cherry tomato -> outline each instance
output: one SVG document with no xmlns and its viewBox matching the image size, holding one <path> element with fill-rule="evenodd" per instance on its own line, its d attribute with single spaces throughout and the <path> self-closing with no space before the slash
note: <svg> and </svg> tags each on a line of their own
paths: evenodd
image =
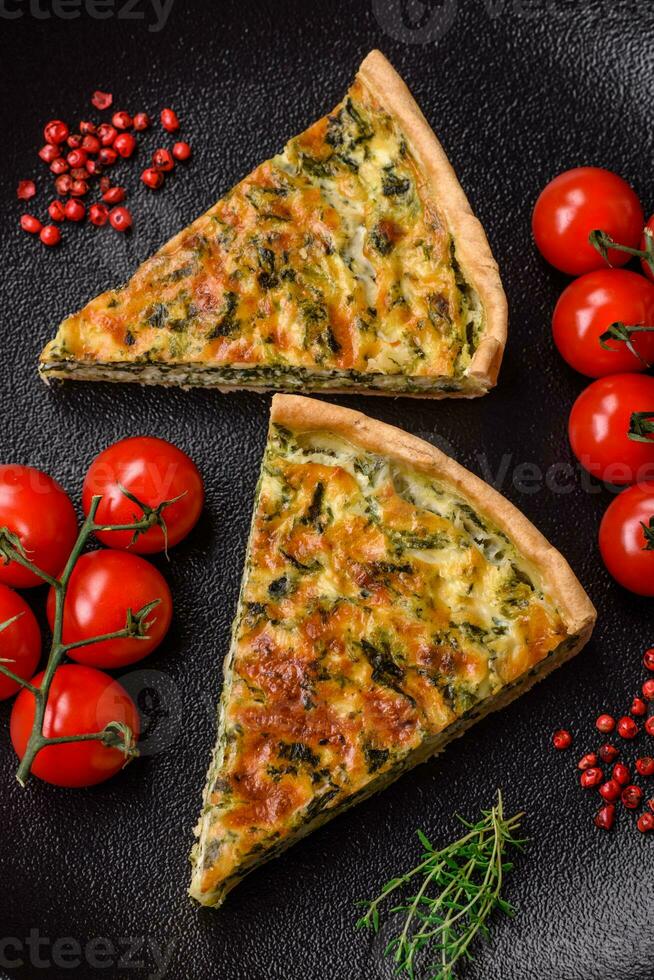
<svg viewBox="0 0 654 980">
<path fill-rule="evenodd" d="M 614 579 L 624 587 L 639 595 L 654 596 L 654 483 L 644 483 L 630 487 L 619 494 L 608 507 L 601 523 L 599 534 L 599 546 L 605 566 Z"/>
<path fill-rule="evenodd" d="M 15 674 L 26 680 L 30 679 L 37 667 L 41 652 L 41 635 L 35 616 L 30 608 L 22 597 L 6 586 L 0 584 L 0 624 L 17 616 L 21 617 L 0 633 L 0 658 L 5 662 L 5 666 Z M 0 673 L 0 700 L 6 699 L 14 695 L 19 689 L 20 685 Z"/>
<path fill-rule="evenodd" d="M 654 281 L 654 272 L 647 261 L 641 259 L 641 266 L 646 276 Z M 645 228 L 648 231 L 654 236 L 654 215 L 652 215 L 646 223 Z M 647 251 L 647 244 L 644 230 L 639 247 L 643 251 Z"/>
<path fill-rule="evenodd" d="M 638 246 L 642 234 L 644 215 L 638 197 L 626 181 L 610 171 L 594 167 L 579 167 L 562 173 L 546 185 L 536 202 L 532 218 L 532 229 L 536 244 L 544 258 L 559 270 L 572 275 L 578 275 L 605 267 L 605 261 L 589 242 L 588 237 L 593 230 L 603 230 L 617 243 L 634 248 Z M 611 265 L 623 266 L 631 258 L 628 254 L 610 249 L 608 256 Z"/>
<path fill-rule="evenodd" d="M 554 341 L 560 353 L 571 367 L 590 377 L 599 377 L 609 374 L 643 370 L 654 361 L 654 285 L 640 275 L 626 270 L 606 268 L 586 274 L 570 283 L 562 294 L 554 311 L 552 325 Z M 630 340 L 643 361 L 630 352 L 625 342 L 611 338 L 607 341 L 612 350 L 605 350 L 600 343 L 600 336 L 617 321 L 629 326 L 647 325 L 652 327 L 652 332 L 630 333 Z"/>
<path fill-rule="evenodd" d="M 128 725 L 137 739 L 139 732 L 139 717 L 135 704 L 125 689 L 109 675 L 89 667 L 72 664 L 57 667 L 50 689 L 44 722 L 44 733 L 48 738 L 92 733 L 103 730 L 110 722 L 115 721 Z M 47 746 L 40 750 L 34 761 L 32 773 L 50 784 L 67 787 L 80 787 L 94 785 L 113 777 L 125 765 L 125 756 L 119 749 L 107 747 L 98 740 Z M 10 722 L 10 732 L 14 749 L 21 760 L 24 755 L 35 718 L 35 699 L 30 691 L 23 689 L 13 705 Z M 36 686 L 40 685 L 44 673 L 39 673 L 31 682 Z"/>
<path fill-rule="evenodd" d="M 0 465 L 0 527 L 7 527 L 20 538 L 29 559 L 48 574 L 55 575 L 61 571 L 71 551 L 77 535 L 77 522 L 73 505 L 62 487 L 46 474 L 32 467 L 19 465 Z M 20 588 L 26 588 L 42 584 L 42 579 L 16 562 L 0 563 L 0 583 Z"/>
<path fill-rule="evenodd" d="M 186 537 L 199 518 L 204 500 L 203 482 L 197 467 L 185 453 L 164 440 L 152 437 L 134 437 L 122 440 L 100 453 L 92 463 L 84 482 L 82 500 L 84 512 L 88 514 L 93 495 L 101 494 L 103 498 L 98 509 L 96 519 L 98 523 L 115 524 L 133 523 L 142 517 L 142 510 L 121 492 L 121 485 L 147 505 L 155 507 L 162 502 L 182 495 L 180 500 L 165 509 L 163 515 L 167 529 L 168 546 L 173 546 Z M 165 540 L 162 528 L 154 526 L 132 543 L 133 532 L 97 532 L 97 538 L 110 547 L 128 549 L 143 554 L 164 551 Z"/>
<path fill-rule="evenodd" d="M 161 642 L 169 628 L 172 616 L 172 598 L 167 583 L 159 571 L 145 559 L 123 551 L 101 550 L 83 555 L 78 561 L 70 578 L 64 607 L 63 642 L 67 644 L 124 629 L 128 607 L 135 613 L 155 599 L 162 600 L 146 619 L 150 626 L 146 638 L 109 640 L 71 650 L 68 656 L 79 663 L 102 668 L 118 668 L 142 659 L 154 650 Z M 47 617 L 52 629 L 55 617 L 55 592 L 51 588 L 47 602 Z"/>
<path fill-rule="evenodd" d="M 578 397 L 571 410 L 568 427 L 571 446 L 579 462 L 593 475 L 606 482 L 621 485 L 654 480 L 654 438 L 645 435 L 646 442 L 633 441 L 628 435 L 634 412 L 651 412 L 654 416 L 654 378 L 638 374 L 618 374 L 598 379 L 588 386 Z"/>
</svg>

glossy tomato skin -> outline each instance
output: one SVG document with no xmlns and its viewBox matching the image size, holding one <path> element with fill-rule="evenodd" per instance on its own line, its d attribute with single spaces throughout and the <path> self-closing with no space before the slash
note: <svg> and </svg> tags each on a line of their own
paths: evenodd
<svg viewBox="0 0 654 980">
<path fill-rule="evenodd" d="M 31 609 L 22 597 L 7 586 L 0 585 L 0 624 L 19 615 L 17 620 L 0 633 L 0 658 L 11 662 L 5 664 L 14 673 L 26 680 L 30 679 L 36 670 L 41 654 L 41 636 L 38 624 Z M 19 684 L 0 674 L 0 701 L 12 697 L 20 688 Z"/>
<path fill-rule="evenodd" d="M 641 260 L 641 265 L 644 273 L 649 279 L 654 280 L 654 274 L 648 262 L 644 260 Z M 645 229 L 648 230 L 654 237 L 654 214 L 646 221 Z M 643 251 L 646 251 L 647 242 L 646 241 L 645 232 L 643 232 L 639 248 Z"/>
<path fill-rule="evenodd" d="M 621 492 L 611 503 L 607 509 L 600 526 L 599 543 L 602 558 L 607 569 L 614 579 L 627 589 L 639 595 L 654 596 L 654 547 L 647 548 L 648 541 L 642 526 L 649 527 L 654 514 L 654 483 L 636 484 Z"/>
<path fill-rule="evenodd" d="M 62 487 L 48 475 L 32 467 L 8 464 L 0 466 L 0 527 L 6 526 L 19 537 L 31 561 L 50 575 L 58 574 L 69 556 L 77 535 L 77 521 L 73 505 Z M 0 583 L 18 588 L 26 588 L 44 584 L 42 580 L 32 572 L 13 562 L 6 564 L 0 563 Z"/>
<path fill-rule="evenodd" d="M 598 229 L 607 233 L 617 243 L 631 247 L 638 247 L 643 228 L 644 215 L 638 197 L 626 181 L 610 171 L 594 167 L 578 167 L 562 173 L 547 184 L 536 201 L 532 217 L 532 230 L 537 247 L 545 259 L 562 272 L 572 275 L 580 275 L 606 266 L 605 261 L 587 240 L 591 232 Z M 610 249 L 609 260 L 612 266 L 621 266 L 629 261 L 630 255 Z"/>
<path fill-rule="evenodd" d="M 654 284 L 640 275 L 627 270 L 605 268 L 582 276 L 569 284 L 562 294 L 554 311 L 552 322 L 553 338 L 560 353 L 569 365 L 584 375 L 595 378 L 611 374 L 643 370 L 654 361 Z M 624 342 L 610 340 L 611 350 L 605 350 L 600 344 L 600 336 L 616 321 L 629 325 L 651 325 L 653 332 L 632 334 L 633 345 L 643 360 L 631 353 Z"/>
<path fill-rule="evenodd" d="M 111 640 L 74 649 L 69 652 L 69 657 L 79 663 L 99 668 L 114 669 L 139 661 L 148 655 L 161 643 L 169 628 L 172 616 L 172 597 L 165 579 L 153 565 L 139 556 L 122 551 L 102 549 L 82 556 L 78 561 L 70 578 L 64 607 L 63 642 L 67 644 L 124 629 L 128 607 L 135 613 L 155 599 L 162 600 L 147 618 L 150 625 L 147 638 Z M 55 592 L 51 588 L 47 602 L 47 617 L 52 630 L 55 616 Z"/>
<path fill-rule="evenodd" d="M 96 519 L 98 523 L 113 524 L 131 523 L 142 518 L 142 511 L 121 493 L 120 484 L 146 504 L 153 507 L 164 501 L 184 494 L 179 501 L 165 509 L 164 514 L 168 536 L 168 546 L 172 547 L 185 537 L 197 522 L 204 504 L 204 492 L 202 479 L 196 466 L 188 456 L 172 444 L 154 437 L 131 437 L 116 443 L 98 455 L 92 463 L 84 482 L 82 500 L 84 512 L 88 514 L 93 496 L 100 494 L 103 498 L 99 506 Z M 166 545 L 161 527 L 152 527 L 132 544 L 132 532 L 97 532 L 97 537 L 109 547 L 127 549 L 140 554 L 162 552 Z"/>
<path fill-rule="evenodd" d="M 140 730 L 138 712 L 133 701 L 125 689 L 109 675 L 89 667 L 67 663 L 57 669 L 50 689 L 44 722 L 44 735 L 53 737 L 92 733 L 103 730 L 109 722 L 116 721 L 128 725 L 137 739 Z M 115 775 L 125 765 L 125 757 L 120 750 L 104 746 L 99 740 L 46 746 L 37 754 L 31 772 L 45 782 L 64 787 L 83 787 L 101 783 Z M 13 705 L 10 723 L 11 740 L 17 754 L 22 760 L 35 716 L 35 700 L 30 691 L 23 689 Z M 41 683 L 43 672 L 32 679 L 35 687 Z"/>
<path fill-rule="evenodd" d="M 631 440 L 628 436 L 632 412 L 654 411 L 654 378 L 638 374 L 619 374 L 597 379 L 579 395 L 570 413 L 568 429 L 571 446 L 577 459 L 593 476 L 608 483 L 623 485 L 654 480 L 654 440 L 650 439 L 644 443 Z"/>
</svg>

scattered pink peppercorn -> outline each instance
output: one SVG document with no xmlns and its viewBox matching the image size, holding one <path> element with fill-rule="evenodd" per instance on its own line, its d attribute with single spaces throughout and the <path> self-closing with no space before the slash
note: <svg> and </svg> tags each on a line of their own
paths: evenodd
<svg viewBox="0 0 654 980">
<path fill-rule="evenodd" d="M 152 162 L 155 169 L 166 172 L 173 170 L 175 163 L 170 151 L 164 148 L 159 148 L 153 152 Z"/>
<path fill-rule="evenodd" d="M 104 166 L 112 166 L 118 158 L 118 155 L 116 151 L 113 147 L 103 146 L 98 155 L 99 162 Z"/>
<path fill-rule="evenodd" d="M 84 220 L 86 209 L 82 202 L 74 198 L 70 198 L 66 203 L 64 208 L 66 220 L 77 222 Z"/>
<path fill-rule="evenodd" d="M 647 756 L 636 759 L 635 767 L 639 775 L 646 777 L 654 775 L 654 758 Z"/>
<path fill-rule="evenodd" d="M 54 183 L 57 194 L 64 196 L 69 193 L 72 185 L 72 178 L 67 172 L 57 177 Z"/>
<path fill-rule="evenodd" d="M 65 208 L 62 202 L 56 199 L 48 205 L 48 212 L 51 219 L 58 222 L 61 222 L 65 220 Z"/>
<path fill-rule="evenodd" d="M 46 143 L 39 151 L 38 156 L 39 154 L 40 159 L 49 164 L 54 160 L 60 156 L 60 149 L 57 145 Z"/>
<path fill-rule="evenodd" d="M 45 125 L 44 130 L 44 138 L 46 142 L 57 145 L 63 143 L 67 138 L 69 134 L 69 128 L 66 123 L 60 120 L 52 120 Z"/>
<path fill-rule="evenodd" d="M 594 822 L 597 827 L 601 829 L 608 830 L 612 829 L 615 819 L 615 815 L 616 809 L 614 804 L 608 804 L 600 809 L 594 818 Z"/>
<path fill-rule="evenodd" d="M 596 721 L 596 728 L 603 733 L 610 733 L 615 727 L 615 721 L 613 717 L 607 714 L 601 714 Z"/>
<path fill-rule="evenodd" d="M 552 737 L 552 743 L 557 750 L 564 750 L 568 748 L 572 745 L 572 737 L 569 731 L 564 729 L 560 729 L 555 731 Z"/>
<path fill-rule="evenodd" d="M 183 161 L 189 160 L 192 154 L 190 145 L 187 142 L 181 141 L 175 143 L 172 150 L 172 155 L 176 160 Z"/>
<path fill-rule="evenodd" d="M 644 665 L 647 670 L 654 671 L 654 647 L 649 649 L 644 653 L 643 660 Z"/>
<path fill-rule="evenodd" d="M 82 135 L 95 134 L 97 130 L 97 128 L 95 124 L 89 121 L 81 121 L 79 125 L 79 130 Z"/>
<path fill-rule="evenodd" d="M 113 205 L 121 203 L 125 198 L 125 188 L 118 186 L 112 186 L 103 192 L 102 196 L 105 203 Z"/>
<path fill-rule="evenodd" d="M 69 169 L 69 165 L 63 157 L 59 157 L 54 159 L 50 165 L 51 172 L 57 176 L 67 172 Z"/>
<path fill-rule="evenodd" d="M 176 113 L 171 108 L 164 108 L 160 115 L 161 122 L 164 129 L 169 132 L 175 132 L 181 127 Z"/>
<path fill-rule="evenodd" d="M 618 763 L 613 767 L 612 774 L 613 778 L 619 785 L 624 786 L 628 785 L 631 778 L 631 774 L 629 768 L 622 763 Z"/>
<path fill-rule="evenodd" d="M 112 104 L 113 98 L 111 93 L 103 92 L 98 90 L 92 94 L 91 101 L 94 107 L 100 110 L 108 109 Z"/>
<path fill-rule="evenodd" d="M 651 716 L 646 720 L 645 725 L 645 730 L 648 735 L 654 736 L 654 716 Z"/>
<path fill-rule="evenodd" d="M 610 779 L 599 786 L 599 794 L 608 802 L 614 802 L 621 796 L 621 788 L 619 783 L 614 779 Z"/>
<path fill-rule="evenodd" d="M 70 191 L 71 195 L 76 197 L 85 196 L 88 192 L 88 183 L 84 180 L 73 180 Z"/>
<path fill-rule="evenodd" d="M 630 709 L 630 713 L 638 718 L 647 714 L 647 706 L 645 702 L 639 697 L 635 697 L 632 702 L 632 705 Z"/>
<path fill-rule="evenodd" d="M 81 134 L 71 134 L 66 141 L 67 144 L 70 149 L 76 149 L 81 147 L 82 140 L 83 138 Z"/>
<path fill-rule="evenodd" d="M 597 754 L 593 753 L 588 753 L 581 758 L 578 763 L 578 769 L 582 770 L 586 770 L 590 768 L 596 767 L 598 762 L 598 758 Z"/>
<path fill-rule="evenodd" d="M 642 688 L 642 693 L 644 698 L 648 701 L 654 701 L 654 679 L 648 679 L 643 683 Z"/>
<path fill-rule="evenodd" d="M 49 247 L 57 246 L 61 240 L 61 233 L 58 227 L 54 225 L 46 225 L 41 229 L 39 237 L 42 243 Z"/>
<path fill-rule="evenodd" d="M 88 134 L 83 137 L 81 148 L 88 154 L 94 155 L 98 153 L 101 147 L 101 142 L 97 136 L 93 134 Z"/>
<path fill-rule="evenodd" d="M 136 141 L 132 133 L 122 132 L 114 139 L 113 147 L 118 154 L 124 158 L 130 158 L 136 148 Z"/>
<path fill-rule="evenodd" d="M 109 210 L 105 204 L 99 203 L 95 203 L 90 206 L 88 213 L 88 216 L 90 223 L 96 226 L 102 226 L 107 223 L 109 216 Z"/>
<path fill-rule="evenodd" d="M 604 763 L 609 764 L 615 761 L 619 755 L 619 749 L 611 744 L 607 743 L 599 747 L 598 753 L 600 758 Z"/>
<path fill-rule="evenodd" d="M 42 224 L 40 220 L 33 216 L 28 214 L 23 214 L 20 218 L 20 225 L 23 230 L 31 234 L 38 234 L 42 228 Z"/>
<path fill-rule="evenodd" d="M 133 120 L 131 116 L 125 111 L 116 111 L 112 117 L 112 125 L 118 130 L 126 130 L 132 128 Z"/>
<path fill-rule="evenodd" d="M 127 231 L 132 225 L 132 218 L 131 214 L 127 208 L 119 206 L 112 209 L 109 214 L 109 222 L 114 229 L 121 232 Z"/>
<path fill-rule="evenodd" d="M 35 196 L 36 192 L 35 182 L 31 180 L 22 180 L 18 182 L 17 193 L 17 198 L 20 200 L 28 200 Z"/>
<path fill-rule="evenodd" d="M 601 769 L 597 767 L 592 767 L 582 772 L 580 779 L 580 784 L 582 788 L 587 789 L 596 787 L 603 781 L 603 773 Z"/>
<path fill-rule="evenodd" d="M 158 189 L 164 184 L 164 174 L 153 167 L 151 167 L 144 170 L 141 175 L 141 179 L 144 184 L 151 189 Z"/>
<path fill-rule="evenodd" d="M 626 808 L 635 809 L 641 804 L 643 794 L 640 788 L 632 784 L 623 789 L 621 795 L 621 801 Z"/>
<path fill-rule="evenodd" d="M 637 827 L 640 832 L 644 833 L 651 832 L 654 828 L 654 813 L 646 812 L 639 817 L 637 821 Z"/>
<path fill-rule="evenodd" d="M 624 716 L 617 722 L 617 731 L 621 738 L 630 740 L 636 737 L 639 730 L 635 721 L 630 717 Z"/>
<path fill-rule="evenodd" d="M 117 129 L 108 123 L 102 123 L 97 130 L 97 135 L 102 146 L 111 146 L 113 143 L 117 135 Z"/>
<path fill-rule="evenodd" d="M 149 115 L 144 112 L 139 112 L 134 115 L 133 120 L 133 127 L 135 131 L 143 131 L 150 127 L 151 123 Z"/>
</svg>

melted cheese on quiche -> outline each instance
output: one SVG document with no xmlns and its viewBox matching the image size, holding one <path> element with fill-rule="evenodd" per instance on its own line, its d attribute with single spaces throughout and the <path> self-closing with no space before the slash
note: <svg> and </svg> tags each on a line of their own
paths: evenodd
<svg viewBox="0 0 654 980">
<path fill-rule="evenodd" d="M 335 111 L 289 142 L 284 152 L 256 169 L 205 214 L 142 265 L 125 288 L 106 292 L 64 322 L 43 355 L 42 362 L 88 361 L 101 364 L 186 365 L 232 370 L 304 372 L 304 376 L 334 374 L 413 378 L 426 385 L 433 379 L 458 379 L 465 373 L 483 326 L 479 300 L 458 271 L 454 244 L 434 202 L 426 198 L 416 163 L 396 122 L 385 112 L 359 80 Z"/>
<path fill-rule="evenodd" d="M 362 450 L 327 432 L 295 433 L 273 425 L 264 463 L 232 648 L 226 671 L 219 747 L 209 779 L 198 859 L 203 891 L 210 893 L 280 846 L 320 814 L 326 816 L 351 803 L 375 781 L 399 771 L 408 755 L 546 659 L 567 637 L 565 625 L 534 570 L 520 557 L 510 540 L 446 486 L 410 468 Z"/>
</svg>

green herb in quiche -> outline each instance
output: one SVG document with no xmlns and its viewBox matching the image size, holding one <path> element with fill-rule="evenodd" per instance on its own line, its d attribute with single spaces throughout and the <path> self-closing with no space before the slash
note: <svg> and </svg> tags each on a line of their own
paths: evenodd
<svg viewBox="0 0 654 980">
<path fill-rule="evenodd" d="M 468 831 L 462 838 L 437 851 L 421 831 L 417 833 L 424 850 L 420 863 L 412 870 L 387 882 L 376 899 L 359 903 L 367 910 L 355 925 L 378 933 L 380 924 L 380 909 L 389 899 L 395 903 L 389 911 L 404 914 L 404 921 L 397 935 L 388 944 L 384 952 L 395 961 L 398 975 L 404 973 L 414 980 L 420 975 L 431 980 L 453 980 L 455 966 L 462 960 L 472 958 L 470 947 L 478 932 L 487 939 L 489 935 L 487 920 L 496 908 L 512 917 L 516 911 L 501 895 L 504 876 L 513 866 L 504 856 L 508 847 L 520 848 L 526 841 L 515 837 L 523 813 L 505 819 L 501 793 L 498 789 L 497 802 L 490 810 L 482 811 L 482 817 L 475 825 L 459 818 Z M 436 961 L 424 962 L 429 951 L 437 957 Z"/>
</svg>

